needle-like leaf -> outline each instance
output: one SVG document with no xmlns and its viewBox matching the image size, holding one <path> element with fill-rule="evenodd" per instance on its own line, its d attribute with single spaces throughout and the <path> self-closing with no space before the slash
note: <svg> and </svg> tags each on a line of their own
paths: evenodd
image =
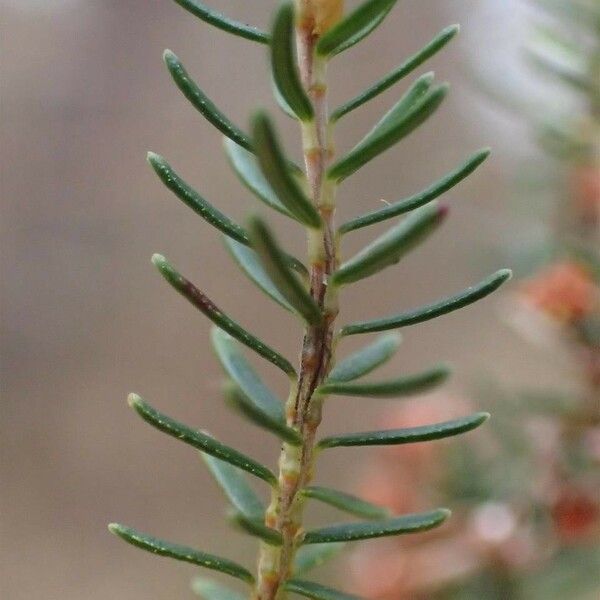
<svg viewBox="0 0 600 600">
<path fill-rule="evenodd" d="M 405 199 L 392 203 L 384 207 L 360 216 L 345 223 L 339 229 L 339 233 L 345 233 L 392 218 L 421 207 L 430 202 L 454 187 L 479 167 L 490 155 L 490 150 L 486 148 L 475 153 L 456 169 L 452 171 L 422 191 Z"/>
<path fill-rule="evenodd" d="M 277 485 L 277 479 L 269 469 L 238 451 L 220 442 L 206 433 L 191 428 L 171 418 L 155 409 L 135 394 L 130 394 L 128 401 L 130 405 L 142 419 L 157 429 L 203 452 L 243 470 L 248 472 L 272 485 Z"/>
<path fill-rule="evenodd" d="M 317 44 L 317 55 L 326 56 L 336 55 L 354 45 L 363 39 L 382 23 L 384 19 L 393 7 L 397 0 L 367 0 L 348 14 L 321 37 Z"/>
<path fill-rule="evenodd" d="M 301 547 L 296 554 L 294 561 L 293 572 L 296 575 L 301 575 L 323 565 L 342 551 L 346 545 L 345 543 L 332 543 L 328 544 L 313 544 Z"/>
<path fill-rule="evenodd" d="M 488 420 L 490 415 L 486 413 L 476 413 L 467 417 L 435 424 L 417 427 L 400 429 L 354 433 L 328 437 L 319 442 L 318 447 L 322 449 L 340 447 L 365 446 L 397 445 L 438 440 L 468 432 L 478 427 Z"/>
<path fill-rule="evenodd" d="M 261 260 L 264 267 L 270 278 L 287 301 L 308 323 L 313 324 L 319 323 L 322 319 L 322 314 L 318 305 L 295 274 L 291 270 L 286 263 L 284 254 L 267 225 L 259 217 L 253 217 L 249 223 L 249 232 L 253 246 Z"/>
<path fill-rule="evenodd" d="M 325 395 L 333 394 L 337 395 L 385 398 L 417 394 L 434 388 L 445 382 L 451 373 L 450 368 L 444 365 L 439 365 L 421 373 L 380 382 L 348 382 L 329 382 L 317 388 L 319 393 Z"/>
<path fill-rule="evenodd" d="M 302 490 L 302 494 L 309 498 L 317 500 L 351 514 L 368 519 L 382 519 L 390 516 L 390 510 L 373 504 L 355 496 L 334 489 L 317 486 L 308 486 Z"/>
<path fill-rule="evenodd" d="M 334 110 L 330 118 L 335 122 L 347 114 L 384 92 L 413 71 L 439 51 L 458 33 L 460 28 L 457 24 L 444 29 L 425 46 L 406 60 L 398 67 L 364 91 L 349 101 Z"/>
<path fill-rule="evenodd" d="M 226 136 L 248 150 L 252 149 L 251 143 L 247 135 L 243 132 L 226 117 L 198 86 L 186 71 L 179 59 L 171 50 L 165 50 L 163 57 L 166 65 L 171 75 L 177 86 L 194 107 L 217 129 Z"/>
<path fill-rule="evenodd" d="M 374 538 L 426 531 L 441 525 L 450 515 L 450 511 L 446 509 L 439 509 L 430 512 L 406 515 L 383 520 L 344 524 L 331 526 L 306 532 L 303 542 L 305 544 L 355 541 Z"/>
<path fill-rule="evenodd" d="M 170 263 L 163 256 L 156 254 L 152 258 L 153 263 L 167 281 L 173 287 L 192 304 L 220 328 L 242 343 L 279 368 L 292 378 L 296 374 L 291 364 L 281 355 L 244 329 L 240 325 L 225 314 L 202 292 L 188 280 L 178 273 Z"/>
<path fill-rule="evenodd" d="M 270 44 L 271 52 L 271 64 L 274 82 L 278 90 L 286 103 L 301 121 L 310 121 L 314 115 L 313 106 L 304 89 L 300 80 L 294 49 L 294 6 L 291 2 L 287 1 L 282 3 L 275 17 Z"/>
<path fill-rule="evenodd" d="M 295 579 L 290 579 L 284 586 L 286 590 L 312 600 L 361 600 L 359 597 L 345 593 L 339 591 L 316 583 Z"/>
<path fill-rule="evenodd" d="M 431 204 L 416 211 L 378 238 L 352 258 L 345 262 L 340 267 L 331 277 L 331 283 L 336 286 L 352 283 L 373 275 L 391 265 L 396 264 L 399 260 L 438 228 L 442 223 L 447 212 L 446 208 Z"/>
<path fill-rule="evenodd" d="M 237 592 L 234 591 L 213 580 L 198 576 L 192 580 L 191 588 L 193 592 L 203 600 L 245 600 L 246 597 Z"/>
<path fill-rule="evenodd" d="M 117 523 L 113 523 L 108 526 L 111 532 L 130 544 L 154 554 L 167 557 L 186 562 L 227 574 L 250 584 L 254 583 L 254 578 L 248 570 L 233 561 L 170 542 L 147 535 L 136 530 Z"/>
<path fill-rule="evenodd" d="M 513 276 L 509 269 L 502 269 L 477 284 L 453 296 L 447 297 L 439 301 L 408 311 L 384 318 L 354 323 L 343 327 L 340 335 L 352 335 L 383 331 L 409 326 L 430 320 L 462 308 L 484 298 L 496 290 Z"/>
<path fill-rule="evenodd" d="M 281 203 L 301 222 L 310 228 L 319 228 L 321 224 L 321 219 L 317 210 L 305 194 L 293 176 L 277 139 L 273 126 L 265 113 L 258 113 L 253 120 L 253 140 L 255 149 L 261 169 L 266 179 L 278 197 Z"/>
<path fill-rule="evenodd" d="M 264 525 L 263 520 L 250 519 L 241 513 L 231 512 L 228 519 L 235 525 L 243 531 L 253 536 L 261 539 L 268 544 L 274 546 L 282 546 L 283 540 L 281 533 Z"/>
<path fill-rule="evenodd" d="M 209 8 L 204 3 L 199 0 L 175 0 L 176 3 L 189 12 L 207 23 L 227 32 L 249 40 L 267 44 L 269 40 L 269 34 L 256 28 L 237 21 L 225 16 L 219 12 Z"/>
</svg>

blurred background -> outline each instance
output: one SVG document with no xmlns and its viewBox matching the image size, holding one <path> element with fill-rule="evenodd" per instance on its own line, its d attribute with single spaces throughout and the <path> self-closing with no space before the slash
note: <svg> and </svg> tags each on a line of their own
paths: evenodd
<svg viewBox="0 0 600 600">
<path fill-rule="evenodd" d="M 208 345 L 209 323 L 166 286 L 149 262 L 152 252 L 162 252 L 232 315 L 290 357 L 297 352 L 300 335 L 292 318 L 270 305 L 236 269 L 214 230 L 192 214 L 159 183 L 144 161 L 147 149 L 165 155 L 177 170 L 219 208 L 238 220 L 261 207 L 241 188 L 220 151 L 220 137 L 175 89 L 160 58 L 164 47 L 174 50 L 203 88 L 235 122 L 244 125 L 254 107 L 265 105 L 276 110 L 270 95 L 265 49 L 206 26 L 169 0 L 0 0 L 2 36 L 1 112 L 2 292 L 2 534 L 0 590 L 3 598 L 18 600 L 35 597 L 72 599 L 189 597 L 191 567 L 155 558 L 123 545 L 106 531 L 106 523 L 117 520 L 164 537 L 243 560 L 254 545 L 232 535 L 220 517 L 225 502 L 192 451 L 142 425 L 126 405 L 126 393 L 135 391 L 178 419 L 207 429 L 272 465 L 278 446 L 227 411 L 220 396 L 221 373 Z M 429 41 L 440 29 L 457 21 L 463 27 L 459 38 L 424 67 L 452 84 L 452 95 L 437 116 L 406 141 L 364 169 L 340 190 L 339 215 L 350 217 L 420 190 L 482 146 L 493 146 L 494 156 L 473 176 L 445 196 L 452 215 L 443 230 L 396 269 L 393 276 L 357 285 L 344 295 L 342 321 L 379 316 L 458 291 L 507 262 L 497 248 L 515 248 L 540 233 L 535 219 L 522 220 L 522 197 L 513 190 L 522 164 L 537 152 L 525 123 L 482 94 L 481 76 L 546 98 L 549 88 L 534 85 L 518 60 L 527 19 L 520 1 L 403 0 L 369 41 L 336 59 L 331 73 L 333 104 L 349 98 Z M 499 317 L 498 300 L 491 299 L 459 313 L 407 330 L 404 344 L 386 372 L 411 371 L 449 357 L 457 368 L 449 392 L 458 394 L 481 376 L 526 383 L 559 381 L 571 367 L 561 354 L 547 356 L 533 351 Z M 335 398 L 326 409 L 324 432 L 374 427 L 382 417 L 362 400 Z M 395 100 L 404 83 L 358 111 L 338 128 L 338 147 L 348 149 Z M 349 468 L 365 455 L 351 450 L 324 457 L 319 477 L 348 490 L 360 484 L 361 470 Z M 212 0 L 211 5 L 246 22 L 266 26 L 275 0 Z M 343 251 L 351 254 L 375 234 L 371 231 L 349 236 Z M 277 228 L 300 253 L 303 242 L 280 220 Z M 298 136 L 292 124 L 277 116 L 291 148 Z M 279 392 L 283 383 L 271 369 L 261 369 Z"/>
</svg>

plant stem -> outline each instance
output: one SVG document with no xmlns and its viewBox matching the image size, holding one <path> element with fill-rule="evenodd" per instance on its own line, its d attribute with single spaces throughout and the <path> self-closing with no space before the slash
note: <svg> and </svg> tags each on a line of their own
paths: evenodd
<svg viewBox="0 0 600 600">
<path fill-rule="evenodd" d="M 283 545 L 276 547 L 261 542 L 257 583 L 254 599 L 259 600 L 281 600 L 285 597 L 284 584 L 291 574 L 294 556 L 302 534 L 303 498 L 301 491 L 311 481 L 313 468 L 313 454 L 316 432 L 321 420 L 323 398 L 314 391 L 325 379 L 332 365 L 334 323 L 338 310 L 335 290 L 328 289 L 327 280 L 337 267 L 337 255 L 334 233 L 334 202 L 335 186 L 325 178 L 325 171 L 332 154 L 328 120 L 326 74 L 326 62 L 316 59 L 314 50 L 317 38 L 312 19 L 300 19 L 297 28 L 297 44 L 298 64 L 302 82 L 311 99 L 315 114 L 314 120 L 302 123 L 303 148 L 307 180 L 311 198 L 319 210 L 323 224 L 321 230 L 308 230 L 308 251 L 310 262 L 310 293 L 323 311 L 323 319 L 319 324 L 306 327 L 302 346 L 298 379 L 292 384 L 286 408 L 288 424 L 301 432 L 303 442 L 300 448 L 284 443 L 279 462 L 279 483 L 266 514 L 266 525 L 282 533 Z"/>
</svg>

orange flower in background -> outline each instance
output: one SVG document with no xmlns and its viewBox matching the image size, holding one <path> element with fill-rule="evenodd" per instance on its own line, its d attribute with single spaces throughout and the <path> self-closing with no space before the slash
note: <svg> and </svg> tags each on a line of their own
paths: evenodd
<svg viewBox="0 0 600 600">
<path fill-rule="evenodd" d="M 554 265 L 546 269 L 523 285 L 521 292 L 527 302 L 553 319 L 565 323 L 573 323 L 590 314 L 594 309 L 597 299 L 598 291 L 588 271 L 576 262 L 566 261 Z"/>
<path fill-rule="evenodd" d="M 600 522 L 600 507 L 597 495 L 589 491 L 575 487 L 569 487 L 561 491 L 552 508 L 552 516 L 557 532 L 565 542 L 574 542 L 598 533 Z"/>
</svg>

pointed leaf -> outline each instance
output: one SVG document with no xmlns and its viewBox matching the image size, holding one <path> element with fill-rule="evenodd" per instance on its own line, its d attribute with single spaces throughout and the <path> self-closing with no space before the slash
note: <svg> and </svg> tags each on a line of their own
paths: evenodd
<svg viewBox="0 0 600 600">
<path fill-rule="evenodd" d="M 232 512 L 229 516 L 230 521 L 239 528 L 250 535 L 260 538 L 266 543 L 273 546 L 281 546 L 283 543 L 283 539 L 281 533 L 264 525 L 264 523 L 260 520 L 250 519 L 240 513 Z"/>
<path fill-rule="evenodd" d="M 255 116 L 253 123 L 253 138 L 255 149 L 261 169 L 266 179 L 278 197 L 280 201 L 296 219 L 309 227 L 316 228 L 321 227 L 321 219 L 317 210 L 305 194 L 290 172 L 289 167 L 275 134 L 273 126 L 265 114 L 260 113 Z"/>
<path fill-rule="evenodd" d="M 155 409 L 135 394 L 131 394 L 128 400 L 129 404 L 139 415 L 145 421 L 157 429 L 216 458 L 248 472 L 272 485 L 277 485 L 277 479 L 269 469 L 236 450 L 223 444 L 208 434 L 191 428 L 171 418 Z"/>
<path fill-rule="evenodd" d="M 199 452 L 201 457 L 216 481 L 222 489 L 229 500 L 238 511 L 250 518 L 256 519 L 260 519 L 264 518 L 265 508 L 263 504 L 248 482 L 243 473 L 237 468 L 223 461 L 203 452 Z"/>
<path fill-rule="evenodd" d="M 218 582 L 199 576 L 193 579 L 192 584 L 192 591 L 203 600 L 245 600 L 246 597 L 224 586 Z"/>
<path fill-rule="evenodd" d="M 364 139 L 345 155 L 328 170 L 328 178 L 340 182 L 382 153 L 410 134 L 433 114 L 441 104 L 447 93 L 448 85 L 441 85 L 432 88 L 406 112 L 399 112 L 400 103 L 394 107 Z"/>
<path fill-rule="evenodd" d="M 219 12 L 209 8 L 204 3 L 199 0 L 175 0 L 176 3 L 189 12 L 207 23 L 227 32 L 249 40 L 261 43 L 268 43 L 269 39 L 269 35 L 265 32 L 253 27 L 229 18 Z"/>
<path fill-rule="evenodd" d="M 359 378 L 371 372 L 375 369 L 389 360 L 395 353 L 401 341 L 401 335 L 393 333 L 380 336 L 371 344 L 363 348 L 345 359 L 335 366 L 329 374 L 325 384 L 336 382 L 348 382 Z"/>
<path fill-rule="evenodd" d="M 293 579 L 286 582 L 284 586 L 285 590 L 313 600 L 361 600 L 359 597 L 341 592 L 321 585 L 316 583 L 295 579 Z"/>
<path fill-rule="evenodd" d="M 421 207 L 435 199 L 455 186 L 469 175 L 490 156 L 490 150 L 485 148 L 472 155 L 460 166 L 440 179 L 424 190 L 414 195 L 346 222 L 339 229 L 339 233 L 345 233 L 392 218 Z"/>
<path fill-rule="evenodd" d="M 444 382 L 449 376 L 451 371 L 446 365 L 440 365 L 426 371 L 417 374 L 380 382 L 371 382 L 357 383 L 333 382 L 322 385 L 318 388 L 318 392 L 323 395 L 336 394 L 336 395 L 355 396 L 386 398 L 418 394 L 436 387 Z"/>
<path fill-rule="evenodd" d="M 424 47 L 406 60 L 398 67 L 367 89 L 349 101 L 337 108 L 331 115 L 331 120 L 336 121 L 347 114 L 379 95 L 412 72 L 427 60 L 439 51 L 458 33 L 460 28 L 457 24 L 444 29 Z"/>
<path fill-rule="evenodd" d="M 358 322 L 343 327 L 340 335 L 354 335 L 389 330 L 416 324 L 430 320 L 462 308 L 484 298 L 496 290 L 513 276 L 509 269 L 502 269 L 475 285 L 455 295 L 410 311 L 403 312 L 393 316 L 369 321 Z"/>
<path fill-rule="evenodd" d="M 353 541 L 425 531 L 440 526 L 451 514 L 447 509 L 440 509 L 430 512 L 406 515 L 384 520 L 335 525 L 306 532 L 303 542 L 304 544 Z"/>
<path fill-rule="evenodd" d="M 317 54 L 321 56 L 328 56 L 337 54 L 357 43 L 363 39 L 379 26 L 395 4 L 397 0 L 367 0 L 358 7 L 348 14 L 321 37 L 317 44 Z"/>
<path fill-rule="evenodd" d="M 226 117 L 198 86 L 186 71 L 179 59 L 171 50 L 165 50 L 163 57 L 173 79 L 178 87 L 184 95 L 199 112 L 217 129 L 226 136 L 248 150 L 252 150 L 251 143 L 247 135 L 243 132 Z"/>
<path fill-rule="evenodd" d="M 416 211 L 378 238 L 352 258 L 341 265 L 331 278 L 331 283 L 336 286 L 352 283 L 373 275 L 389 266 L 397 263 L 405 255 L 437 229 L 443 221 L 447 213 L 447 209 L 436 204 L 431 204 Z"/>
<path fill-rule="evenodd" d="M 147 160 L 155 172 L 167 188 L 196 213 L 227 236 L 243 244 L 250 244 L 248 238 L 244 230 L 208 202 L 195 190 L 180 177 L 163 157 L 150 151 L 147 156 Z"/>
<path fill-rule="evenodd" d="M 233 258 L 252 282 L 253 282 L 264 292 L 284 308 L 289 311 L 294 312 L 293 308 L 287 301 L 279 291 L 264 269 L 256 253 L 251 249 L 235 241 L 228 238 L 224 238 L 225 243 Z"/>
<path fill-rule="evenodd" d="M 254 583 L 254 578 L 250 572 L 240 565 L 229 560 L 193 549 L 150 536 L 120 524 L 113 523 L 108 526 L 111 532 L 130 544 L 154 554 L 176 559 L 227 574 L 250 584 Z"/>
<path fill-rule="evenodd" d="M 297 116 L 293 111 L 273 81 L 272 88 L 274 98 L 277 104 L 284 114 L 295 120 L 299 120 Z"/>
<path fill-rule="evenodd" d="M 338 554 L 345 548 L 346 544 L 342 543 L 331 543 L 329 544 L 313 544 L 306 546 L 300 548 L 297 552 L 294 560 L 293 573 L 299 576 L 323 565 Z"/>
<path fill-rule="evenodd" d="M 443 439 L 447 437 L 455 436 L 475 429 L 487 421 L 490 415 L 486 413 L 476 413 L 465 418 L 424 426 L 409 428 L 379 431 L 362 432 L 328 437 L 319 442 L 318 447 L 322 449 L 340 447 L 365 446 L 397 445 Z"/>
<path fill-rule="evenodd" d="M 274 82 L 282 97 L 298 118 L 303 121 L 310 121 L 314 116 L 313 107 L 301 83 L 294 51 L 295 36 L 294 31 L 294 5 L 290 2 L 283 2 L 277 12 L 275 19 L 270 43 L 271 53 L 271 64 Z"/>
<path fill-rule="evenodd" d="M 249 223 L 249 232 L 253 246 L 270 278 L 288 302 L 308 323 L 313 324 L 319 323 L 322 319 L 321 309 L 306 289 L 304 285 L 288 267 L 285 260 L 283 252 L 266 224 L 257 217 L 253 217 Z"/>
<path fill-rule="evenodd" d="M 302 437 L 298 432 L 287 425 L 284 421 L 275 419 L 262 410 L 236 385 L 231 382 L 224 389 L 226 399 L 231 408 L 256 425 L 274 434 L 291 445 L 298 446 L 302 444 Z"/>
<path fill-rule="evenodd" d="M 192 304 L 197 308 L 215 324 L 236 339 L 282 370 L 291 377 L 295 376 L 295 371 L 291 364 L 281 355 L 244 329 L 224 313 L 202 292 L 188 280 L 178 273 L 170 263 L 163 256 L 156 254 L 152 258 L 153 263 L 167 281 L 173 287 Z"/>
<path fill-rule="evenodd" d="M 302 494 L 307 497 L 317 500 L 351 514 L 368 519 L 382 519 L 390 516 L 390 511 L 383 507 L 378 506 L 354 496 L 334 489 L 317 486 L 310 486 L 302 489 Z"/>
</svg>

